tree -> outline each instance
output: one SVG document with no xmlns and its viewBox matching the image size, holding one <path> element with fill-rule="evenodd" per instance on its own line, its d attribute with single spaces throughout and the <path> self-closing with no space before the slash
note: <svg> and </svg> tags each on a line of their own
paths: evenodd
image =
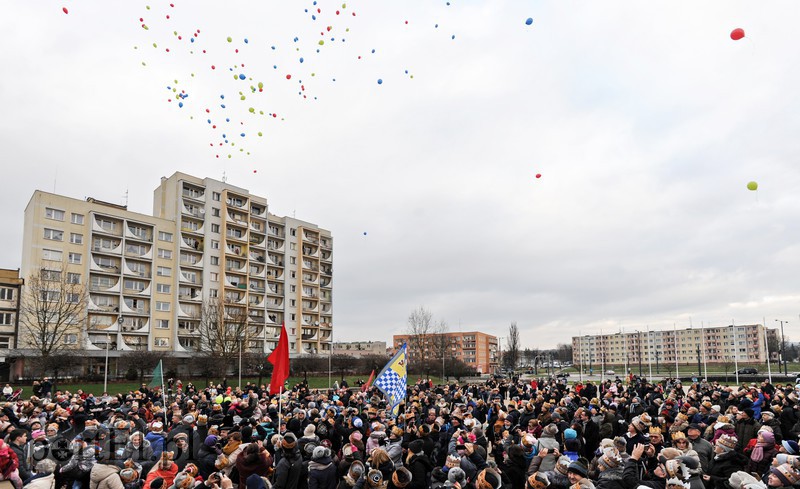
<svg viewBox="0 0 800 489">
<path fill-rule="evenodd" d="M 66 272 L 64 265 L 56 262 L 43 261 L 38 271 L 31 274 L 27 279 L 20 305 L 20 331 L 21 347 L 34 350 L 43 375 L 49 369 L 56 365 L 47 358 L 66 350 L 80 347 L 79 339 L 86 322 L 87 314 L 88 292 L 85 286 L 81 284 L 79 275 Z"/>
<path fill-rule="evenodd" d="M 520 342 L 519 331 L 516 322 L 511 322 L 506 340 L 506 347 L 504 353 L 504 358 L 505 366 L 514 370 L 517 366 L 520 358 Z"/>
<path fill-rule="evenodd" d="M 234 362 L 238 360 L 239 353 L 247 348 L 249 341 L 255 337 L 255 326 L 248 324 L 248 315 L 245 307 L 230 301 L 226 301 L 221 297 L 209 299 L 202 304 L 198 326 L 199 340 L 199 350 L 206 353 L 217 368 L 218 374 L 225 376 Z"/>
<path fill-rule="evenodd" d="M 136 380 L 143 381 L 145 374 L 152 372 L 159 360 L 171 356 L 171 352 L 165 352 L 142 350 L 132 350 L 121 355 L 120 360 L 121 365 L 124 370 L 135 370 L 137 374 Z"/>
<path fill-rule="evenodd" d="M 409 314 L 406 332 L 408 336 L 409 355 L 415 362 L 422 363 L 423 359 L 439 358 L 441 361 L 441 342 L 437 341 L 438 335 L 442 335 L 447 331 L 447 326 L 444 321 L 434 322 L 432 313 L 422 306 Z M 432 367 L 430 362 L 425 362 L 424 372 L 428 377 Z M 409 366 L 413 363 L 409 361 Z"/>
</svg>

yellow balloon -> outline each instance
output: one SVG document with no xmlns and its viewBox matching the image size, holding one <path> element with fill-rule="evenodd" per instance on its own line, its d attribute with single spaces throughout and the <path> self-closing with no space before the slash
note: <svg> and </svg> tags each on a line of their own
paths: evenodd
<svg viewBox="0 0 800 489">
<path fill-rule="evenodd" d="M 754 181 L 752 181 L 747 184 L 747 188 L 751 191 L 756 191 L 758 188 L 758 183 Z"/>
</svg>

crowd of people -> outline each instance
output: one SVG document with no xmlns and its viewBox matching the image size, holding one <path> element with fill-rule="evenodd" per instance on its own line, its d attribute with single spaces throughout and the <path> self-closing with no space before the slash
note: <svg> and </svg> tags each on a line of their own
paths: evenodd
<svg viewBox="0 0 800 489">
<path fill-rule="evenodd" d="M 240 390 L 217 384 L 201 388 L 181 383 L 170 397 L 144 385 L 137 391 L 97 397 L 87 392 L 46 391 L 45 395 L 7 399 L 0 412 L 0 488 L 65 489 L 519 489 L 761 489 L 800 486 L 798 386 L 764 383 L 729 387 L 703 381 L 686 386 L 669 378 L 656 384 L 634 377 L 569 385 L 557 379 L 520 379 L 439 385 L 423 381 L 408 386 L 407 398 L 395 414 L 377 389 L 310 389 L 303 383 L 272 397 L 267 386 L 246 385 Z"/>
</svg>

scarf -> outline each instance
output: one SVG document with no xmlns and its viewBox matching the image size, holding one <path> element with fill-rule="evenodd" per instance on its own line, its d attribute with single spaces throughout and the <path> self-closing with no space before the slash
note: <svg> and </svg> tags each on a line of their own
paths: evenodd
<svg viewBox="0 0 800 489">
<path fill-rule="evenodd" d="M 751 453 L 751 460 L 755 462 L 759 462 L 763 460 L 764 456 L 764 447 L 768 447 L 774 445 L 774 436 L 768 436 L 767 432 L 761 434 L 762 441 L 757 442 Z M 769 435 L 773 435 L 770 432 Z"/>
</svg>

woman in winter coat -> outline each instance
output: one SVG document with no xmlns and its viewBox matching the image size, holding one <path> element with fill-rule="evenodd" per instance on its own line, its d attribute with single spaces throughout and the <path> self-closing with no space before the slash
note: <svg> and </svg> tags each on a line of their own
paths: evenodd
<svg viewBox="0 0 800 489">
<path fill-rule="evenodd" d="M 507 451 L 507 455 L 501 466 L 502 473 L 506 479 L 506 483 L 512 489 L 525 489 L 526 485 L 526 472 L 529 465 L 523 449 L 520 445 L 511 445 Z"/>
<path fill-rule="evenodd" d="M 124 489 L 124 486 L 119 474 L 121 470 L 119 466 L 98 463 L 94 465 L 91 471 L 88 488 L 91 489 Z"/>
<path fill-rule="evenodd" d="M 382 474 L 384 480 L 389 480 L 394 472 L 395 466 L 388 454 L 383 448 L 377 448 L 372 453 L 370 459 L 370 468 L 379 470 Z"/>
<path fill-rule="evenodd" d="M 408 489 L 428 489 L 429 483 L 429 476 L 434 468 L 433 464 L 424 451 L 424 445 L 423 440 L 417 439 L 408 444 L 408 455 L 404 464 L 412 474 L 412 479 L 408 486 Z"/>
<path fill-rule="evenodd" d="M 130 437 L 122 454 L 121 460 L 124 461 L 131 460 L 142 465 L 144 470 L 148 470 L 152 467 L 154 458 L 154 452 L 150 443 L 141 432 L 134 432 Z"/>
<path fill-rule="evenodd" d="M 314 449 L 311 460 L 308 467 L 308 489 L 336 489 L 337 483 L 337 468 L 331 458 L 331 453 L 329 449 L 323 446 L 319 446 Z"/>
<path fill-rule="evenodd" d="M 250 475 L 255 474 L 267 478 L 270 474 L 270 468 L 272 465 L 272 460 L 268 453 L 260 443 L 250 443 L 238 456 L 236 460 L 236 467 L 239 474 L 239 487 L 245 487 L 247 479 Z"/>
<path fill-rule="evenodd" d="M 23 481 L 20 479 L 19 472 L 19 462 L 16 455 L 5 442 L 0 439 L 0 480 L 10 480 L 14 485 L 16 489 L 21 489 L 23 485 Z"/>
<path fill-rule="evenodd" d="M 172 486 L 179 469 L 177 464 L 173 462 L 173 453 L 164 451 L 157 464 L 153 466 L 153 467 L 147 475 L 143 489 L 151 489 L 150 486 L 153 481 L 158 478 L 162 479 L 163 485 L 162 487 L 166 489 Z"/>
<path fill-rule="evenodd" d="M 726 483 L 732 473 L 738 471 L 747 464 L 748 461 L 746 456 L 736 450 L 737 438 L 726 435 L 721 435 L 715 444 L 714 457 L 710 460 L 708 473 L 702 477 L 707 489 L 727 489 Z"/>
<path fill-rule="evenodd" d="M 151 424 L 150 431 L 146 434 L 145 439 L 149 442 L 153 452 L 152 456 L 154 460 L 158 460 L 160 457 L 166 446 L 166 436 L 163 430 L 163 423 L 156 421 Z"/>
<path fill-rule="evenodd" d="M 747 472 L 751 473 L 764 474 L 771 464 L 773 459 L 778 452 L 775 442 L 775 438 L 773 433 L 767 430 L 763 430 L 758 433 L 756 445 L 749 453 L 750 459 L 747 466 Z M 745 455 L 749 454 L 745 450 Z"/>
<path fill-rule="evenodd" d="M 597 459 L 597 463 L 598 477 L 594 484 L 597 489 L 625 489 L 623 482 L 623 471 L 624 463 L 617 449 L 613 447 L 607 447 Z"/>
</svg>

